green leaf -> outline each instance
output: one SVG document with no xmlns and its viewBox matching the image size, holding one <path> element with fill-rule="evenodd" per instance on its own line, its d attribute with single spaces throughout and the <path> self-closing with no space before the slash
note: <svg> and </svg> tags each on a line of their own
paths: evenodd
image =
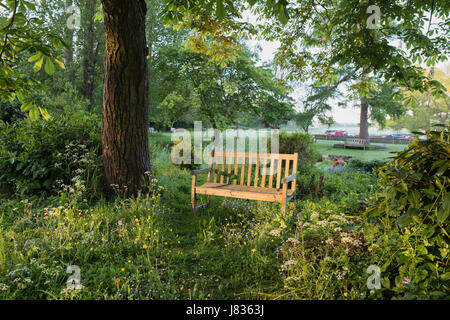
<svg viewBox="0 0 450 320">
<path fill-rule="evenodd" d="M 25 6 L 31 11 L 36 11 L 36 8 L 34 4 L 28 1 L 24 1 Z"/>
<path fill-rule="evenodd" d="M 31 102 L 26 102 L 28 103 L 23 103 L 20 108 L 22 112 L 25 112 L 29 110 L 33 103 Z"/>
<path fill-rule="evenodd" d="M 94 18 L 94 22 L 97 21 L 102 21 L 104 20 L 104 16 L 103 11 L 99 11 L 95 14 Z"/>
<path fill-rule="evenodd" d="M 284 25 L 288 22 L 288 16 L 286 7 L 284 5 L 280 5 L 279 8 L 279 12 L 278 17 L 280 22 Z"/>
<path fill-rule="evenodd" d="M 408 225 L 413 221 L 412 219 L 412 215 L 411 215 L 407 213 L 402 215 L 397 219 L 397 223 L 400 227 L 404 227 Z"/>
<path fill-rule="evenodd" d="M 59 39 L 55 39 L 53 42 L 53 46 L 57 51 L 61 49 L 62 45 L 62 43 Z"/>
<path fill-rule="evenodd" d="M 34 64 L 33 69 L 36 73 L 37 72 L 42 68 L 43 60 L 44 62 L 44 57 L 42 57 Z"/>
<path fill-rule="evenodd" d="M 39 110 L 42 116 L 46 121 L 50 118 L 50 114 L 48 112 L 45 108 L 39 107 Z"/>
<path fill-rule="evenodd" d="M 66 69 L 64 63 L 61 61 L 57 59 L 54 59 L 54 61 L 60 68 L 65 70 Z"/>
<path fill-rule="evenodd" d="M 25 97 L 23 93 L 24 92 L 18 91 L 16 91 L 16 96 L 19 102 L 24 103 L 25 101 Z"/>
<path fill-rule="evenodd" d="M 55 72 L 55 68 L 53 63 L 49 57 L 47 57 L 46 62 L 44 68 L 45 72 L 49 75 L 53 75 Z"/>
<path fill-rule="evenodd" d="M 34 121 L 39 119 L 39 115 L 40 113 L 38 107 L 35 105 L 30 109 L 29 114 L 30 119 Z"/>
<path fill-rule="evenodd" d="M 225 16 L 225 9 L 224 7 L 223 0 L 217 0 L 216 5 L 216 14 L 218 19 L 223 19 Z"/>
<path fill-rule="evenodd" d="M 442 223 L 443 222 L 446 220 L 450 213 L 450 210 L 447 210 L 443 207 L 442 207 L 438 210 L 437 217 L 438 222 Z"/>
<path fill-rule="evenodd" d="M 43 53 L 40 52 L 36 53 L 37 54 L 31 56 L 28 60 L 28 62 L 33 62 L 39 59 L 42 55 L 42 54 Z"/>
</svg>

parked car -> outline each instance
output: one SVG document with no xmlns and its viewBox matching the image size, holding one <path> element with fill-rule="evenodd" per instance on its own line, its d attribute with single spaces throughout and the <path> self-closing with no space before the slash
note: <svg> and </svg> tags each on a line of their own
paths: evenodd
<svg viewBox="0 0 450 320">
<path fill-rule="evenodd" d="M 384 138 L 399 139 L 412 139 L 412 137 L 407 134 L 390 134 L 385 136 L 384 137 Z"/>
<path fill-rule="evenodd" d="M 348 136 L 348 132 L 343 130 L 327 130 L 325 133 L 325 135 L 334 136 Z"/>
<path fill-rule="evenodd" d="M 348 136 L 348 132 L 346 131 L 336 131 L 334 135 L 335 136 Z"/>
</svg>

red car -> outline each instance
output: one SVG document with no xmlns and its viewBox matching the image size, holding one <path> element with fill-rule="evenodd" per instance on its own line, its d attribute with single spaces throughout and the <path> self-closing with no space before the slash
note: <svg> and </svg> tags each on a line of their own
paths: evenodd
<svg viewBox="0 0 450 320">
<path fill-rule="evenodd" d="M 325 133 L 325 135 L 334 136 L 348 136 L 348 132 L 347 131 L 339 130 L 327 130 Z"/>
</svg>

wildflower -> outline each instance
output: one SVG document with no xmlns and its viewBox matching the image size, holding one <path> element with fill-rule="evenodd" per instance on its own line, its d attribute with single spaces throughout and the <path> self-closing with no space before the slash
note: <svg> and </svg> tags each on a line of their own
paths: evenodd
<svg viewBox="0 0 450 320">
<path fill-rule="evenodd" d="M 256 249 L 254 247 L 251 251 L 252 253 L 256 252 Z"/>
<path fill-rule="evenodd" d="M 297 262 L 293 259 L 289 260 L 288 260 L 282 265 L 281 269 L 284 270 L 289 269 L 289 267 L 294 266 L 292 265 L 296 265 Z"/>
<path fill-rule="evenodd" d="M 348 293 L 346 291 L 344 294 L 344 297 L 347 297 L 348 295 Z"/>
<path fill-rule="evenodd" d="M 319 215 L 317 212 L 313 212 L 315 213 L 312 213 L 310 217 L 312 219 L 310 220 L 314 220 L 318 219 Z"/>
<path fill-rule="evenodd" d="M 146 244 L 145 243 L 142 247 L 143 249 L 147 249 L 148 248 Z"/>
<path fill-rule="evenodd" d="M 121 268 L 121 271 L 124 272 L 125 270 L 125 268 Z"/>
<path fill-rule="evenodd" d="M 405 286 L 407 286 L 411 281 L 412 280 L 406 277 L 404 277 L 401 283 Z"/>
</svg>

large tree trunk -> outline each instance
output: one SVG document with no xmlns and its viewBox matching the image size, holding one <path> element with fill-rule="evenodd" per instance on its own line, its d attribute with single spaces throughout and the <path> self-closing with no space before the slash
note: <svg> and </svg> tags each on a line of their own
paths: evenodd
<svg viewBox="0 0 450 320">
<path fill-rule="evenodd" d="M 368 102 L 366 98 L 362 97 L 360 99 L 360 129 L 359 136 L 361 139 L 365 139 L 369 141 L 368 124 Z"/>
<path fill-rule="evenodd" d="M 148 100 L 147 51 L 145 33 L 145 25 L 146 5 L 144 0 L 102 0 L 106 37 L 105 60 L 105 72 L 103 94 L 102 134 L 103 152 L 103 161 L 107 186 L 117 188 L 127 195 L 136 194 L 141 186 L 146 172 L 150 171 L 150 166 L 148 142 Z"/>
</svg>

